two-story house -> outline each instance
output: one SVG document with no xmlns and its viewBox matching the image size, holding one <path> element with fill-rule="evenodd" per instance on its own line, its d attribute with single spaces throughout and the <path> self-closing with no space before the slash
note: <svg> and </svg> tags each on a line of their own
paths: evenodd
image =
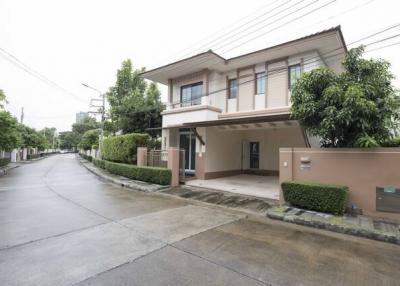
<svg viewBox="0 0 400 286">
<path fill-rule="evenodd" d="M 166 110 L 162 112 L 162 148 L 177 147 L 185 149 L 185 170 L 191 172 L 199 179 L 208 179 L 244 173 L 279 175 L 279 147 L 309 147 L 310 140 L 297 121 L 293 120 L 290 115 L 290 100 L 291 88 L 302 73 L 320 66 L 326 66 L 336 72 L 342 71 L 341 63 L 345 56 L 346 48 L 340 26 L 271 47 L 228 59 L 209 51 L 163 66 L 144 72 L 142 77 L 168 86 L 168 100 Z"/>
</svg>

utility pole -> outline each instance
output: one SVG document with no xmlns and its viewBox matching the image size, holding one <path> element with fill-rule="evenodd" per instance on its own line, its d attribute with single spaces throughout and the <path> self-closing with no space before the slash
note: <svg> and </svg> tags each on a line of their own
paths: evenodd
<svg viewBox="0 0 400 286">
<path fill-rule="evenodd" d="M 24 116 L 24 106 L 23 108 L 22 106 L 21 111 L 20 123 L 23 124 Z"/>
<path fill-rule="evenodd" d="M 105 93 L 103 93 L 99 90 L 84 83 L 82 83 L 82 85 L 98 92 L 100 96 L 100 99 L 96 98 L 91 98 L 89 108 L 93 107 L 98 108 L 98 111 L 90 111 L 87 113 L 97 114 L 101 114 L 101 132 L 99 140 L 99 147 L 100 159 L 101 157 L 102 152 L 101 148 L 102 142 L 104 138 L 104 131 L 105 111 Z M 101 104 L 102 105 L 96 105 L 92 103 L 94 102 L 99 102 L 100 100 Z"/>
</svg>

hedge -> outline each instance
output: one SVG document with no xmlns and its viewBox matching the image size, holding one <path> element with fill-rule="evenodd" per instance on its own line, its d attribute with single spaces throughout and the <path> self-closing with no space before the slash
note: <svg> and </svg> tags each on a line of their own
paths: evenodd
<svg viewBox="0 0 400 286">
<path fill-rule="evenodd" d="M 6 165 L 10 163 L 11 159 L 9 158 L 0 158 L 0 167 L 6 166 Z"/>
<path fill-rule="evenodd" d="M 80 156 L 86 160 L 91 162 L 92 160 L 92 156 L 84 154 L 85 153 L 80 153 Z"/>
<path fill-rule="evenodd" d="M 281 184 L 284 197 L 285 200 L 294 206 L 312 210 L 331 213 L 340 215 L 344 213 L 348 192 L 348 187 L 337 185 L 331 185 L 308 182 L 294 181 L 288 181 Z"/>
<path fill-rule="evenodd" d="M 108 171 L 113 174 L 119 175 L 125 177 L 135 180 L 141 181 L 163 185 L 169 185 L 171 181 L 171 170 L 165 168 L 153 167 L 139 167 L 135 165 L 111 162 L 109 161 L 92 158 L 92 161 L 95 166 L 102 168 Z"/>
<path fill-rule="evenodd" d="M 103 159 L 114 162 L 129 163 L 136 163 L 137 147 L 146 146 L 150 139 L 149 134 L 134 133 L 129 134 L 106 137 L 102 142 L 102 155 Z"/>
<path fill-rule="evenodd" d="M 27 154 L 27 160 L 30 160 L 38 158 L 43 157 L 42 153 L 38 153 L 36 154 Z"/>
</svg>

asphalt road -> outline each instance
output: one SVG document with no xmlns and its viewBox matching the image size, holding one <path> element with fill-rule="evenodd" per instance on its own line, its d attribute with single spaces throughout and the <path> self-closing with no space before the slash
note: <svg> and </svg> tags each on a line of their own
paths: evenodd
<svg viewBox="0 0 400 286">
<path fill-rule="evenodd" d="M 0 178 L 0 285 L 220 285 L 400 285 L 400 250 L 399 246 L 272 221 L 265 218 L 248 219 L 241 213 L 199 204 L 193 205 L 173 197 L 131 191 L 103 182 L 83 168 L 73 154 L 63 154 L 21 166 Z"/>
</svg>

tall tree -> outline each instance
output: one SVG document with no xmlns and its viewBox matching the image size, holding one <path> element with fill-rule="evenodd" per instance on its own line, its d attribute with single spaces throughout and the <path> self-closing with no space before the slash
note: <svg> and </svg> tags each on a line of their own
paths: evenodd
<svg viewBox="0 0 400 286">
<path fill-rule="evenodd" d="M 37 131 L 33 128 L 20 124 L 19 123 L 19 128 L 18 128 L 22 138 L 21 145 L 22 147 L 26 147 L 39 148 L 37 149 L 42 150 L 46 149 L 46 139 L 42 132 Z"/>
<path fill-rule="evenodd" d="M 63 150 L 69 150 L 76 149 L 79 143 L 80 138 L 78 133 L 71 131 L 67 131 L 65 132 L 60 132 L 59 135 L 59 148 Z"/>
<path fill-rule="evenodd" d="M 100 123 L 95 120 L 97 119 L 90 117 L 85 117 L 82 121 L 78 123 L 74 123 L 72 126 L 72 131 L 80 135 L 82 135 L 88 130 L 100 128 Z"/>
<path fill-rule="evenodd" d="M 6 102 L 7 104 L 6 96 L 3 90 L 1 88 L 0 90 L 0 110 L 3 109 L 4 109 L 4 106 Z"/>
<path fill-rule="evenodd" d="M 364 48 L 360 47 L 350 50 L 347 54 L 343 63 L 344 71 L 339 76 L 326 68 L 320 68 L 304 74 L 300 80 L 296 83 L 292 92 L 292 116 L 300 122 L 310 134 L 321 137 L 321 145 L 327 147 L 372 147 L 377 146 L 389 137 L 398 126 L 399 122 L 399 95 L 390 82 L 394 78 L 389 70 L 390 64 L 383 60 L 366 59 L 362 58 Z"/>
<path fill-rule="evenodd" d="M 117 79 L 115 85 L 110 88 L 107 96 L 110 106 L 110 113 L 112 121 L 115 122 L 118 129 L 122 130 L 123 133 L 140 132 L 148 132 L 152 128 L 161 127 L 161 117 L 160 113 L 163 108 L 160 98 L 160 92 L 155 83 L 148 84 L 139 74 L 145 70 L 134 69 L 129 59 L 122 62 L 122 66 L 117 72 Z M 155 135 L 160 132 L 153 132 L 150 134 Z"/>
<path fill-rule="evenodd" d="M 20 134 L 18 130 L 18 123 L 16 118 L 12 116 L 9 112 L 4 111 L 0 111 L 0 150 L 4 150 L 9 151 L 15 148 L 17 148 L 21 140 Z"/>
</svg>

